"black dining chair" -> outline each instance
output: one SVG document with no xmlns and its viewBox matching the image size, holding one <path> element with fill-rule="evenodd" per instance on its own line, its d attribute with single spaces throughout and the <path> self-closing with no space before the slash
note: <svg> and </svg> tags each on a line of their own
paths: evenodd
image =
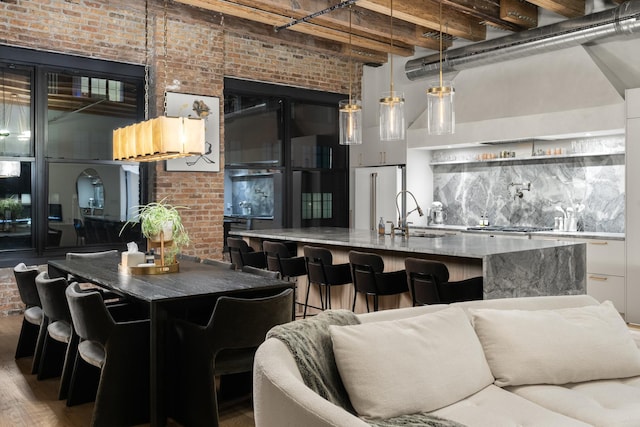
<svg viewBox="0 0 640 427">
<path fill-rule="evenodd" d="M 171 416 L 181 424 L 191 426 L 218 426 L 218 405 L 215 381 L 215 376 L 251 372 L 256 349 L 265 339 L 267 331 L 276 325 L 286 323 L 293 319 L 293 289 L 288 289 L 276 295 L 257 298 L 219 297 L 207 325 L 200 325 L 182 320 L 174 320 L 175 337 L 178 343 L 172 347 L 176 349 L 171 402 L 173 406 Z"/>
<path fill-rule="evenodd" d="M 435 304 L 442 303 L 446 304 L 457 302 L 483 299 L 483 277 L 481 276 L 458 281 L 449 281 L 449 271 L 446 265 L 441 262 L 429 260 L 413 258 L 406 258 L 405 263 L 406 277 L 414 306 L 418 305 Z"/>
<path fill-rule="evenodd" d="M 36 373 L 39 362 L 39 354 L 36 354 L 36 346 L 38 339 L 38 335 L 43 318 L 43 313 L 40 300 L 35 282 L 35 278 L 40 273 L 37 267 L 28 268 L 24 263 L 20 263 L 14 267 L 14 274 L 20 297 L 25 307 L 22 324 L 15 355 L 16 359 L 30 356 L 34 356 L 34 360 L 32 373 Z"/>
<path fill-rule="evenodd" d="M 305 260 L 303 256 L 293 256 L 289 247 L 284 242 L 267 241 L 263 241 L 263 249 L 266 255 L 267 269 L 271 271 L 278 271 L 283 279 L 288 279 L 302 276 L 307 274 Z"/>
<path fill-rule="evenodd" d="M 391 272 L 384 272 L 384 262 L 381 256 L 376 254 L 356 251 L 350 251 L 348 256 L 351 269 L 352 278 L 355 289 L 352 310 L 355 311 L 356 298 L 358 293 L 362 293 L 365 295 L 367 311 L 369 313 L 369 296 L 373 296 L 374 311 L 378 311 L 379 303 L 379 296 L 397 295 L 408 291 L 405 269 Z"/>
<path fill-rule="evenodd" d="M 331 251 L 325 248 L 305 245 L 303 249 L 308 275 L 308 283 L 303 317 L 306 317 L 306 315 L 311 284 L 317 284 L 320 296 L 321 310 L 331 309 L 331 288 L 335 286 L 340 286 L 352 283 L 351 271 L 349 263 L 333 264 L 333 257 Z"/>
<path fill-rule="evenodd" d="M 88 388 L 83 378 L 90 370 L 98 368 L 100 372 L 91 423 L 93 427 L 125 426 L 148 423 L 150 409 L 149 344 L 150 322 L 147 317 L 140 318 L 128 310 L 120 321 L 114 314 L 116 306 L 108 308 L 99 292 L 82 290 L 76 282 L 66 288 L 66 298 L 68 302 L 74 329 L 81 340 L 79 344 L 73 371 L 74 375 L 69 390 L 69 398 L 77 402 L 82 402 L 82 391 Z"/>
<path fill-rule="evenodd" d="M 242 272 L 244 272 L 269 278 L 274 279 L 279 279 L 281 274 L 277 271 L 272 271 L 259 268 L 247 265 L 246 265 L 242 267 Z"/>
<path fill-rule="evenodd" d="M 258 268 L 266 268 L 267 264 L 266 263 L 265 253 L 261 251 L 256 251 L 251 247 L 247 243 L 243 238 L 227 237 L 227 246 L 228 246 L 231 259 L 231 263 L 235 265 L 235 268 L 241 270 L 246 265 Z"/>
<path fill-rule="evenodd" d="M 37 379 L 41 380 L 54 377 L 61 376 L 58 398 L 63 399 L 67 398 L 68 389 L 71 378 L 78 341 L 78 337 L 74 334 L 71 322 L 71 316 L 65 294 L 68 283 L 64 277 L 50 278 L 47 272 L 41 272 L 36 277 L 35 281 L 43 311 L 43 320 L 39 333 L 38 345 L 41 349 L 39 365 L 37 369 Z"/>
</svg>

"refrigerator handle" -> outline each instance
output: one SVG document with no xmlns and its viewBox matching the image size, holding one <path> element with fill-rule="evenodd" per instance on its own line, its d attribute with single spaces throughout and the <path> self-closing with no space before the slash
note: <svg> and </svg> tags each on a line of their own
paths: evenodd
<svg viewBox="0 0 640 427">
<path fill-rule="evenodd" d="M 369 213 L 370 211 L 370 230 L 375 230 L 376 226 L 376 222 L 377 214 L 376 210 L 377 204 L 377 180 L 378 174 L 374 172 L 370 176 L 371 181 L 370 190 L 371 194 L 370 195 L 370 208 Z"/>
</svg>

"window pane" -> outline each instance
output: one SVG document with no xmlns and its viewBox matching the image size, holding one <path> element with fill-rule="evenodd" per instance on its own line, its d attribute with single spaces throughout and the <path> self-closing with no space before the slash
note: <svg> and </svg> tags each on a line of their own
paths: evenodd
<svg viewBox="0 0 640 427">
<path fill-rule="evenodd" d="M 51 158 L 105 160 L 112 160 L 112 130 L 136 122 L 138 117 L 136 84 L 133 82 L 109 80 L 92 76 L 73 76 L 62 73 L 48 73 L 48 139 L 46 143 L 46 157 Z M 107 97 L 107 82 L 113 84 L 115 92 L 121 92 L 122 96 Z M 121 89 L 117 89 L 119 83 Z"/>
<path fill-rule="evenodd" d="M 49 231 L 47 239 L 47 247 L 122 242 L 139 240 L 139 234 L 127 231 L 123 236 L 119 235 L 124 223 L 135 214 L 135 206 L 139 206 L 139 165 L 129 165 L 66 163 L 53 163 L 49 163 Z"/>
<path fill-rule="evenodd" d="M 4 160 L 0 160 L 0 176 L 4 176 L 0 181 L 0 250 L 27 248 L 32 247 L 31 226 L 31 162 L 16 162 Z M 18 176 L 14 176 L 13 169 L 14 163 L 18 166 L 17 170 Z M 6 173 L 11 170 L 10 174 Z"/>
<path fill-rule="evenodd" d="M 243 164 L 266 164 L 276 166 L 282 165 L 282 104 L 277 98 L 267 97 L 254 97 L 225 94 L 225 161 L 226 165 Z"/>
<path fill-rule="evenodd" d="M 32 156 L 31 121 L 31 78 L 28 72 L 0 67 L 0 156 Z"/>
</svg>

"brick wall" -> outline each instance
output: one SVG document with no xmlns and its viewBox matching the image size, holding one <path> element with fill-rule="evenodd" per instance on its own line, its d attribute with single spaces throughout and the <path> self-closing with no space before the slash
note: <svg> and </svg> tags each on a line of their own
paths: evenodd
<svg viewBox="0 0 640 427">
<path fill-rule="evenodd" d="M 167 85 L 172 85 L 170 91 L 220 97 L 222 103 L 224 77 L 229 76 L 325 91 L 346 93 L 348 89 L 347 60 L 341 53 L 338 46 L 288 31 L 274 33 L 272 28 L 178 4 L 168 2 L 166 27 L 162 0 L 150 0 L 147 21 L 143 1 L 117 0 L 5 0 L 0 3 L 0 43 L 9 45 L 144 65 L 145 61 L 145 22 L 149 21 L 148 54 L 151 75 L 150 94 L 150 117 L 163 110 L 163 94 Z M 156 176 L 153 188 L 157 201 L 165 197 L 172 203 L 191 207 L 183 215 L 185 225 L 192 239 L 192 244 L 185 253 L 216 259 L 222 258 L 223 238 L 223 173 L 200 173 L 166 172 L 162 161 L 155 166 Z M 0 269 L 0 316 L 13 313 L 18 300 L 11 269 Z M 221 163 L 224 164 L 224 124 L 221 116 Z M 362 69 L 359 65 L 356 72 L 361 75 Z"/>
</svg>

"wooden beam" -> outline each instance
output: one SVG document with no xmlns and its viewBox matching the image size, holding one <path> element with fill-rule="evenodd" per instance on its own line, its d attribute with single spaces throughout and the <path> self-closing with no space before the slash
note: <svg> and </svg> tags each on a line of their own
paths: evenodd
<svg viewBox="0 0 640 427">
<path fill-rule="evenodd" d="M 237 0 L 232 1 L 224 0 L 175 0 L 180 3 L 245 19 L 258 22 L 276 27 L 284 25 L 291 21 L 291 13 L 287 16 L 271 11 L 258 9 L 255 5 L 261 2 Z M 348 44 L 349 36 L 346 32 L 311 23 L 303 22 L 289 28 L 290 30 L 309 35 Z M 381 52 L 388 52 L 391 47 L 389 42 L 374 39 L 353 33 L 352 41 L 353 45 L 367 50 Z M 393 44 L 393 54 L 407 57 L 413 55 L 413 44 L 397 42 Z"/>
<path fill-rule="evenodd" d="M 527 28 L 534 28 L 538 26 L 538 7 L 535 5 L 526 1 L 520 0 L 500 0 L 500 17 L 505 20 L 521 25 Z"/>
<path fill-rule="evenodd" d="M 401 20 L 407 21 L 436 31 L 440 29 L 439 14 L 439 2 L 435 0 L 394 0 L 393 7 L 393 16 Z M 486 27 L 478 22 L 478 20 L 471 16 L 460 12 L 450 7 L 443 7 L 442 13 L 443 21 L 443 30 L 447 33 L 457 37 L 472 41 L 482 41 L 486 39 Z M 358 0 L 357 6 L 387 15 L 391 13 L 389 0 Z"/>
<path fill-rule="evenodd" d="M 530 2 L 540 7 L 554 12 L 568 18 L 582 17 L 585 13 L 585 0 L 527 0 Z"/>
<path fill-rule="evenodd" d="M 442 0 L 444 6 L 450 7 L 461 12 L 477 18 L 479 22 L 508 31 L 517 32 L 521 31 L 530 27 L 515 21 L 505 20 L 501 15 L 501 7 L 499 1 L 487 0 Z M 512 0 L 516 2 L 521 0 Z"/>
</svg>

